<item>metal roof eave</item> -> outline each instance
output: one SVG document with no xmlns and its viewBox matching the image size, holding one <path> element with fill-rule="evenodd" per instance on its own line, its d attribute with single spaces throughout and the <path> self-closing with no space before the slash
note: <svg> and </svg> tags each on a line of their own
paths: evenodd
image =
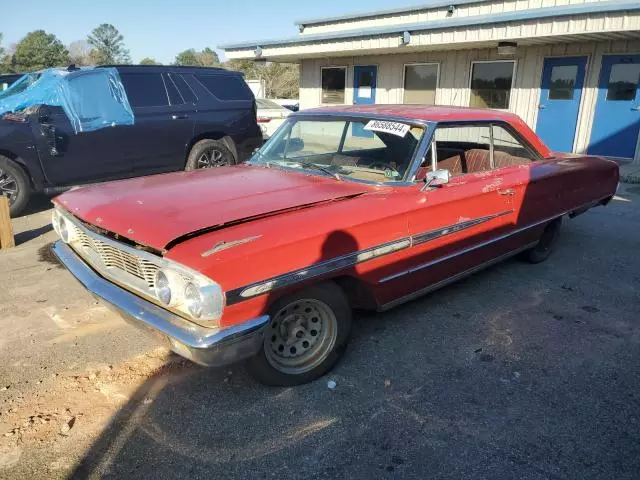
<svg viewBox="0 0 640 480">
<path fill-rule="evenodd" d="M 462 0 L 444 1 L 440 0 L 429 4 L 417 4 L 389 9 L 384 9 L 372 11 L 367 11 L 355 12 L 347 14 L 330 17 L 298 20 L 293 23 L 297 26 L 309 26 L 349 20 L 371 18 L 381 16 L 405 13 L 426 10 L 430 10 L 452 6 L 456 7 L 476 3 L 481 3 L 487 0 Z"/>
<path fill-rule="evenodd" d="M 541 18 L 560 17 L 583 14 L 616 12 L 621 11 L 633 11 L 640 10 L 640 3 L 636 0 L 617 0 L 610 2 L 600 2 L 569 5 L 561 7 L 549 7 L 527 10 L 485 15 L 437 20 L 419 23 L 403 24 L 391 26 L 342 31 L 324 34 L 301 35 L 279 39 L 273 39 L 249 41 L 231 44 L 223 44 L 216 47 L 223 50 L 229 50 L 281 45 L 303 44 L 321 41 L 327 41 L 368 36 L 377 36 L 404 32 L 434 30 L 473 25 L 480 25 Z"/>
</svg>

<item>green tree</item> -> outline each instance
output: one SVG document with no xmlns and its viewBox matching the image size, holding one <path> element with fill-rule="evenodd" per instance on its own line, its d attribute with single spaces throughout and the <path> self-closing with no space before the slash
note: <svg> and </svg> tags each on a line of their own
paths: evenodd
<svg viewBox="0 0 640 480">
<path fill-rule="evenodd" d="M 189 49 L 182 52 L 178 53 L 175 58 L 174 65 L 191 66 L 200 66 L 199 60 L 195 50 L 193 49 Z"/>
<path fill-rule="evenodd" d="M 141 65 L 162 65 L 154 59 L 152 58 L 146 57 L 139 61 L 140 66 Z"/>
<path fill-rule="evenodd" d="M 202 51 L 197 54 L 200 65 L 204 67 L 216 67 L 220 66 L 220 62 L 217 53 L 208 47 L 207 47 Z"/>
<path fill-rule="evenodd" d="M 0 60 L 4 58 L 4 49 L 1 44 L 2 43 L 3 35 L 4 34 L 0 33 Z"/>
<path fill-rule="evenodd" d="M 242 72 L 247 80 L 261 80 L 264 85 L 266 98 L 298 98 L 299 94 L 299 65 L 295 64 L 277 63 L 272 62 L 259 64 L 251 60 L 229 60 L 224 64 L 224 68 L 237 71 Z"/>
<path fill-rule="evenodd" d="M 175 65 L 190 66 L 213 67 L 217 67 L 221 65 L 217 53 L 208 47 L 201 51 L 197 51 L 194 49 L 189 49 L 179 53 L 175 58 L 174 63 Z"/>
<path fill-rule="evenodd" d="M 62 43 L 52 34 L 48 34 L 43 30 L 39 30 L 28 33 L 17 45 L 11 61 L 12 69 L 17 72 L 21 72 L 34 71 L 56 66 L 64 66 L 69 64 L 68 52 Z"/>
<path fill-rule="evenodd" d="M 123 37 L 113 25 L 109 24 L 101 24 L 91 32 L 91 34 L 87 37 L 87 41 L 93 48 L 91 55 L 93 61 L 97 64 L 127 64 L 131 63 L 129 52 L 124 46 Z"/>
<path fill-rule="evenodd" d="M 92 64 L 92 48 L 86 40 L 76 40 L 78 41 L 71 42 L 68 47 L 69 57 L 70 63 L 71 63 L 77 66 L 87 66 Z"/>
</svg>

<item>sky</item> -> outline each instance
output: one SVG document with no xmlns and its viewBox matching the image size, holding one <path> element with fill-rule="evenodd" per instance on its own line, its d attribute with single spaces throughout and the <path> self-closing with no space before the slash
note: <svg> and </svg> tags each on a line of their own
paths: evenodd
<svg viewBox="0 0 640 480">
<path fill-rule="evenodd" d="M 66 45 L 77 40 L 85 39 L 92 29 L 102 23 L 111 23 L 123 34 L 125 45 L 130 51 L 134 63 L 147 56 L 165 63 L 171 63 L 178 52 L 191 48 L 200 50 L 208 46 L 212 48 L 225 43 L 295 36 L 298 32 L 294 21 L 334 16 L 342 14 L 392 8 L 415 4 L 421 0 L 408 0 L 397 3 L 386 0 L 319 0 L 108 0 L 47 0 L 0 0 L 0 31 L 4 36 L 2 46 L 6 47 L 19 41 L 28 32 L 41 29 L 54 34 Z M 430 0 L 422 0 L 423 5 Z"/>
</svg>

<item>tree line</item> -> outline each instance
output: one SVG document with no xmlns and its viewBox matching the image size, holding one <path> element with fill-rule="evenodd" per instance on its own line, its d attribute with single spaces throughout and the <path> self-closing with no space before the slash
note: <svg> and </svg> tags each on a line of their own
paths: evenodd
<svg viewBox="0 0 640 480">
<path fill-rule="evenodd" d="M 39 29 L 29 33 L 17 43 L 5 48 L 2 45 L 3 36 L 0 32 L 0 73 L 24 73 L 54 67 L 65 67 L 69 65 L 84 66 L 118 64 L 132 64 L 129 50 L 125 46 L 123 35 L 112 24 L 100 24 L 85 39 L 72 42 L 66 47 L 55 35 Z M 223 63 L 213 49 L 207 47 L 202 50 L 188 49 L 177 54 L 172 65 L 211 67 L 219 67 L 242 72 L 248 80 L 257 79 L 263 82 L 266 98 L 297 98 L 299 86 L 299 68 L 297 64 L 264 63 L 259 65 L 250 60 L 230 60 Z M 139 61 L 140 65 L 159 65 L 162 64 L 149 56 Z"/>
</svg>

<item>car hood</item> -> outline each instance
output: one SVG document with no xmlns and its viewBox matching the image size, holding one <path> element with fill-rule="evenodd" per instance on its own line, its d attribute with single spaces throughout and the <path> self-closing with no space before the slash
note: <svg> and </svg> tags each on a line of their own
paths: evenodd
<svg viewBox="0 0 640 480">
<path fill-rule="evenodd" d="M 275 168 L 245 166 L 239 166 L 150 176 L 112 182 L 74 189 L 57 197 L 54 202 L 84 221 L 156 250 L 162 250 L 179 238 L 199 231 L 218 228 L 287 210 L 314 205 L 318 203 L 360 195 L 376 187 L 320 176 L 280 170 Z"/>
</svg>

